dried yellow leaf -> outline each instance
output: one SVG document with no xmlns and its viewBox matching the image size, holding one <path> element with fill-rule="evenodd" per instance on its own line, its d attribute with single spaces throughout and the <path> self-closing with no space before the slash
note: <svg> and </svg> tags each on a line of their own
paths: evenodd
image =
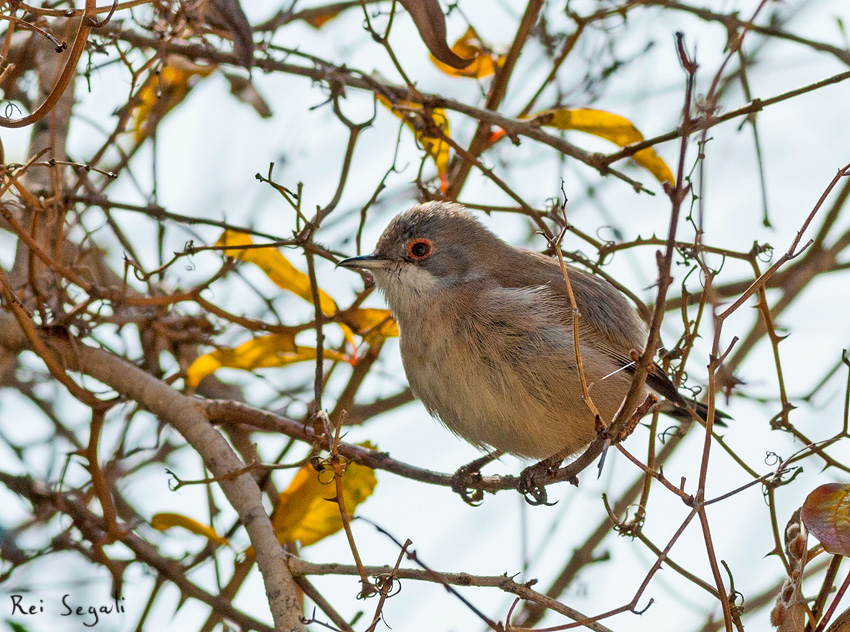
<svg viewBox="0 0 850 632">
<path fill-rule="evenodd" d="M 252 248 L 243 248 L 254 245 L 251 237 L 244 233 L 226 230 L 216 244 L 218 246 L 229 246 L 223 251 L 227 255 L 257 265 L 275 284 L 284 289 L 292 292 L 309 302 L 313 303 L 313 295 L 309 277 L 292 265 L 276 247 Z M 319 288 L 318 293 L 321 311 L 328 316 L 335 314 L 338 310 L 334 301 L 327 293 Z"/>
<path fill-rule="evenodd" d="M 138 92 L 138 103 L 133 113 L 135 139 L 137 143 L 152 135 L 160 121 L 175 107 L 184 100 L 197 79 L 210 75 L 218 67 L 214 65 L 198 65 L 179 55 L 169 55 L 158 72 L 152 72 Z"/>
<path fill-rule="evenodd" d="M 436 59 L 433 54 L 430 55 L 431 61 L 443 72 L 449 75 L 458 77 L 481 78 L 494 74 L 497 67 L 503 66 L 505 55 L 497 55 L 485 46 L 472 26 L 469 26 L 465 34 L 452 45 L 451 50 L 460 57 L 468 59 L 473 58 L 471 63 L 463 68 L 457 68 L 444 63 Z"/>
<path fill-rule="evenodd" d="M 592 109 L 557 109 L 534 114 L 534 119 L 538 124 L 558 128 L 556 129 L 582 131 L 613 142 L 621 147 L 644 140 L 644 136 L 629 120 L 621 116 L 604 111 Z M 668 182 L 672 184 L 676 181 L 671 170 L 652 148 L 647 148 L 635 153 L 632 157 L 637 163 L 650 171 L 659 182 Z"/>
<path fill-rule="evenodd" d="M 363 336 L 371 345 L 388 337 L 399 337 L 398 325 L 388 310 L 368 308 L 361 308 L 345 315 L 345 321 L 357 334 Z"/>
<path fill-rule="evenodd" d="M 186 385 L 194 389 L 203 378 L 222 368 L 235 368 L 250 371 L 260 368 L 279 367 L 298 362 L 316 360 L 316 350 L 312 347 L 300 347 L 295 343 L 294 334 L 273 334 L 252 339 L 235 348 L 221 348 L 197 358 L 187 369 Z M 274 247 L 252 248 L 253 242 L 250 236 L 244 233 L 226 230 L 215 245 L 224 246 L 224 254 L 256 264 L 276 285 L 312 302 L 313 296 L 309 277 L 297 269 Z M 387 310 L 361 308 L 343 314 L 339 325 L 347 341 L 355 348 L 354 333 L 362 336 L 373 346 L 381 342 L 387 337 L 399 336 L 397 325 Z M 339 313 L 336 304 L 328 294 L 319 288 L 318 294 L 322 312 L 329 317 Z M 336 351 L 324 349 L 323 359 L 353 363 L 353 358 Z"/>
<path fill-rule="evenodd" d="M 314 9 L 309 9 L 302 11 L 299 15 L 304 21 L 314 28 L 318 30 L 325 24 L 339 15 L 345 7 L 345 5 L 337 4 L 325 7 L 321 7 Z"/>
<path fill-rule="evenodd" d="M 422 104 L 410 101 L 404 101 L 392 102 L 383 95 L 378 94 L 377 99 L 403 121 L 414 133 L 416 139 L 426 152 L 434 161 L 442 183 L 441 189 L 446 190 L 448 185 L 447 177 L 450 154 L 450 147 L 443 137 L 449 137 L 449 123 L 443 108 L 423 108 Z M 421 117 L 413 112 L 422 112 Z"/>
<path fill-rule="evenodd" d="M 179 514 L 178 513 L 156 513 L 151 520 L 151 526 L 157 530 L 164 531 L 174 527 L 181 527 L 191 532 L 206 538 L 211 542 L 218 545 L 229 545 L 227 539 L 219 536 L 211 526 L 206 526 L 186 516 Z"/>
<path fill-rule="evenodd" d="M 316 360 L 316 349 L 311 347 L 300 347 L 295 344 L 293 335 L 287 334 L 273 334 L 255 338 L 235 348 L 222 348 L 197 358 L 187 369 L 187 386 L 195 388 L 203 378 L 221 368 L 235 368 L 250 371 L 260 368 L 278 367 L 304 361 Z M 337 361 L 349 362 L 350 358 L 336 351 L 325 349 L 322 358 Z"/>
<path fill-rule="evenodd" d="M 279 503 L 272 515 L 272 523 L 279 541 L 283 544 L 298 541 L 304 546 L 308 546 L 338 531 L 343 527 L 339 506 L 336 501 L 337 489 L 332 471 L 317 472 L 308 464 L 300 469 L 287 489 L 280 494 Z M 343 500 L 347 514 L 353 517 L 356 507 L 372 494 L 377 482 L 373 469 L 350 461 L 346 467 L 341 479 Z M 370 444 L 363 445 L 372 448 Z"/>
</svg>

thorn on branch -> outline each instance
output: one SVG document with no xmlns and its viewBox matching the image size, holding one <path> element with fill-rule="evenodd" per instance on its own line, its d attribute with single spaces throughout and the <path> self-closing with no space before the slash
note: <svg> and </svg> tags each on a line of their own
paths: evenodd
<svg viewBox="0 0 850 632">
<path fill-rule="evenodd" d="M 652 606 L 654 602 L 654 598 L 650 598 L 649 602 L 648 603 L 643 609 L 639 610 L 633 608 L 632 607 L 631 612 L 638 615 L 642 615 L 643 614 Z"/>
<path fill-rule="evenodd" d="M 118 0 L 113 0 L 110 10 L 104 19 L 100 21 L 93 17 L 88 17 L 87 20 L 88 25 L 92 28 L 101 28 L 107 24 L 111 19 L 116 9 L 118 4 Z"/>
<path fill-rule="evenodd" d="M 685 47 L 684 38 L 684 33 L 678 30 L 675 34 L 677 51 L 680 63 L 689 76 L 694 76 L 698 68 L 698 64 L 691 59 Z"/>
</svg>

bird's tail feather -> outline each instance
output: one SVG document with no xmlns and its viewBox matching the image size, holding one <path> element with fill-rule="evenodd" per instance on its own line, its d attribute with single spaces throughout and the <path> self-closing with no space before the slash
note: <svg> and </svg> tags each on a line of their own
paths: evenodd
<svg viewBox="0 0 850 632">
<path fill-rule="evenodd" d="M 673 403 L 668 400 L 662 404 L 661 411 L 666 414 L 672 417 L 683 421 L 692 419 L 691 415 L 685 407 Z M 708 408 L 706 404 L 699 402 L 687 401 L 687 404 L 692 407 L 700 418 L 705 421 L 708 415 Z M 728 425 L 723 421 L 732 417 L 721 410 L 715 409 L 715 425 L 725 427 Z"/>
</svg>

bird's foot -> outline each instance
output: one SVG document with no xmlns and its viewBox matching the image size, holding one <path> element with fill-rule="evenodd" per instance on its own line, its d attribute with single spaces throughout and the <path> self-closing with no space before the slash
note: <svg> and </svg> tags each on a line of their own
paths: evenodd
<svg viewBox="0 0 850 632">
<path fill-rule="evenodd" d="M 541 461 L 523 470 L 520 475 L 520 479 L 517 489 L 525 498 L 526 502 L 534 506 L 545 505 L 550 506 L 556 503 L 548 503 L 548 497 L 544 482 L 545 479 L 556 473 L 563 458 L 549 458 Z"/>
<path fill-rule="evenodd" d="M 472 506 L 478 506 L 483 500 L 483 491 L 473 485 L 481 480 L 481 474 L 479 470 L 475 469 L 471 469 L 469 465 L 464 465 L 457 470 L 453 475 L 451 479 L 451 487 L 454 492 L 460 495 L 464 502 Z"/>
<path fill-rule="evenodd" d="M 453 475 L 451 479 L 451 486 L 453 491 L 461 496 L 466 503 L 472 506 L 478 506 L 483 500 L 483 490 L 474 484 L 480 483 L 482 479 L 480 470 L 489 463 L 503 455 L 502 451 L 494 451 L 459 468 Z"/>
</svg>

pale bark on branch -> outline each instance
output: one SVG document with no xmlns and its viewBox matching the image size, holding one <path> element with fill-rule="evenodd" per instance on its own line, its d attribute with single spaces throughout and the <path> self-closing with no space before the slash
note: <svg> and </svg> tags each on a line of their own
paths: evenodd
<svg viewBox="0 0 850 632">
<path fill-rule="evenodd" d="M 302 614 L 293 580 L 262 501 L 261 492 L 252 476 L 246 473 L 230 479 L 231 473 L 242 470 L 245 466 L 219 431 L 210 424 L 197 400 L 182 394 L 130 363 L 108 352 L 87 346 L 78 341 L 43 333 L 43 340 L 65 363 L 66 368 L 91 377 L 109 386 L 125 398 L 133 401 L 176 429 L 201 456 L 210 472 L 220 480 L 220 487 L 245 527 L 257 557 L 276 629 L 280 632 L 305 629 L 301 619 Z M 15 353 L 29 349 L 26 337 L 13 316 L 5 312 L 0 314 L 0 345 Z"/>
</svg>

